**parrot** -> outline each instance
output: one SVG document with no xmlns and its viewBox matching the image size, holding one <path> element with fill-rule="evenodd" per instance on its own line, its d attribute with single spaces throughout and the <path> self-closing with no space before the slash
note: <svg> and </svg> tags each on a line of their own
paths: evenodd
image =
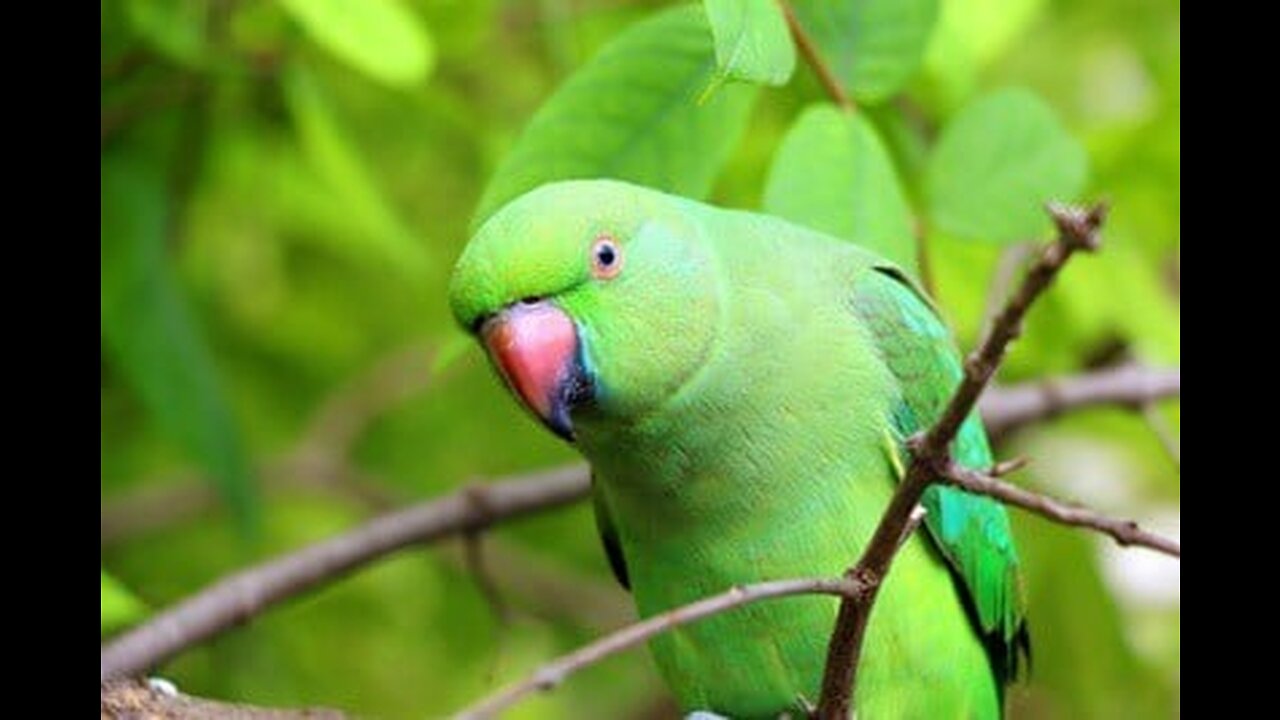
<svg viewBox="0 0 1280 720">
<path fill-rule="evenodd" d="M 482 223 L 463 249 L 449 282 L 449 304 L 456 321 L 482 344 L 500 380 L 536 420 L 577 449 L 589 464 L 596 527 L 615 576 L 631 593 L 639 616 L 648 617 L 743 584 L 796 577 L 837 577 L 860 557 L 909 462 L 908 439 L 938 418 L 963 374 L 958 353 L 933 303 L 904 270 L 857 244 L 765 214 L 718 207 L 618 179 L 574 179 L 548 182 L 510 201 Z M 935 483 L 922 498 L 925 529 L 904 540 L 868 622 L 853 700 L 859 718 L 1002 718 L 1005 690 L 1031 655 L 1019 561 L 1005 507 L 991 499 Z M 655 636 L 648 644 L 653 661 L 686 717 L 772 718 L 805 716 L 817 700 L 838 598 L 806 595 L 749 604 Z M 989 469 L 993 456 L 977 413 L 965 420 L 952 447 L 957 462 Z"/>
</svg>

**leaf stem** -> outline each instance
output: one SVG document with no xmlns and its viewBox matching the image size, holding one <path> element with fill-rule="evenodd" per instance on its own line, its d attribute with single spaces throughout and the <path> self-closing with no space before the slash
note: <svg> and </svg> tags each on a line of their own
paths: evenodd
<svg viewBox="0 0 1280 720">
<path fill-rule="evenodd" d="M 856 106 L 841 85 L 839 80 L 823 58 L 817 45 L 800 24 L 792 6 L 788 0 L 778 0 L 785 17 L 789 29 L 798 49 L 808 65 L 812 68 L 820 83 L 835 104 L 847 112 L 855 112 Z"/>
</svg>

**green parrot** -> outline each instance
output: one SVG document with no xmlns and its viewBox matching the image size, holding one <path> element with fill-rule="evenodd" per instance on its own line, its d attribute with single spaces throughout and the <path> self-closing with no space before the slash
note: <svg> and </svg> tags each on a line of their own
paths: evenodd
<svg viewBox="0 0 1280 720">
<path fill-rule="evenodd" d="M 899 268 L 854 244 L 765 215 L 722 209 L 615 180 L 575 180 L 549 183 L 512 201 L 486 221 L 467 245 L 451 278 L 450 303 L 458 322 L 476 335 L 514 395 L 555 434 L 574 444 L 591 464 L 597 526 L 617 577 L 632 592 L 640 616 L 649 616 L 744 583 L 805 576 L 838 576 L 861 554 L 909 460 L 904 441 L 939 415 L 962 374 L 954 344 L 931 304 Z M 860 718 L 994 718 L 1002 716 L 1004 690 L 1028 647 L 1018 558 L 1004 507 L 992 500 L 936 485 L 924 497 L 928 534 L 915 533 L 901 549 L 869 621 L 854 702 Z M 684 711 L 747 719 L 800 715 L 816 700 L 838 601 L 831 597 L 803 596 L 752 604 L 658 636 L 649 645 L 658 668 Z M 953 449 L 960 463 L 988 468 L 993 459 L 979 418 L 964 423 Z"/>
</svg>

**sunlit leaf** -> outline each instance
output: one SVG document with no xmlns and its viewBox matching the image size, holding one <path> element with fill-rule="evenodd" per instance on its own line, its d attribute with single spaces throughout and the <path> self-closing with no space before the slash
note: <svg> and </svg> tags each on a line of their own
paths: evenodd
<svg viewBox="0 0 1280 720">
<path fill-rule="evenodd" d="M 334 55 L 375 79 L 392 86 L 409 87 L 423 83 L 434 64 L 435 50 L 431 36 L 421 21 L 399 0 L 281 0 L 282 4 L 316 42 Z"/>
<path fill-rule="evenodd" d="M 962 99 L 972 91 L 977 81 L 978 73 L 1016 41 L 1036 17 L 1045 4 L 1044 0 L 940 0 L 940 11 L 936 30 L 932 36 L 925 54 L 924 71 L 949 104 Z"/>
<path fill-rule="evenodd" d="M 734 83 L 715 92 L 700 105 L 697 101 L 716 73 L 716 62 L 706 18 L 700 6 L 688 6 L 670 9 L 623 32 L 577 72 L 541 107 L 489 182 L 473 220 L 475 226 L 508 201 L 544 183 L 561 179 L 607 177 L 627 180 L 695 198 L 705 197 L 717 172 L 743 132 L 756 88 Z"/>
<path fill-rule="evenodd" d="M 720 73 L 727 78 L 770 85 L 783 85 L 790 79 L 795 66 L 795 50 L 778 0 L 705 0 L 704 4 L 714 38 L 717 63 Z"/>
<path fill-rule="evenodd" d="M 940 230 L 963 238 L 1008 243 L 1044 235 L 1051 227 L 1043 204 L 1051 200 L 1074 201 L 1083 187 L 1088 162 L 1082 146 L 1065 130 L 1051 108 L 1031 92 L 1020 89 L 1009 89 L 987 94 L 969 105 L 944 128 L 925 173 L 925 190 L 931 222 Z"/>
<path fill-rule="evenodd" d="M 795 0 L 794 7 L 801 25 L 816 41 L 826 61 L 856 100 L 868 103 L 878 102 L 892 95 L 910 80 L 919 66 L 937 15 L 937 0 Z"/>
<path fill-rule="evenodd" d="M 101 632 L 106 633 L 134 622 L 144 617 L 147 609 L 145 604 L 116 579 L 108 574 L 104 568 L 101 572 Z"/>
<path fill-rule="evenodd" d="M 103 155 L 101 166 L 101 323 L 104 344 L 119 371 L 128 381 L 161 428 L 205 468 L 244 529 L 256 526 L 258 505 L 250 466 L 205 341 L 193 321 L 166 256 L 166 223 L 170 211 L 161 173 L 143 160 Z"/>
<path fill-rule="evenodd" d="M 764 195 L 764 210 L 849 240 L 876 251 L 914 273 L 916 264 L 916 248 L 912 231 L 910 211 L 892 162 L 874 127 L 862 114 L 844 112 L 827 103 L 809 108 L 801 115 L 783 140 L 770 171 Z"/>
</svg>

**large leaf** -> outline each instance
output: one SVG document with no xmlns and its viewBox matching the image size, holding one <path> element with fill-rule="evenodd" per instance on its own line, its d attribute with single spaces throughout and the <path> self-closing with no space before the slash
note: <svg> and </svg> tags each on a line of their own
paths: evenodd
<svg viewBox="0 0 1280 720">
<path fill-rule="evenodd" d="M 704 5 L 714 38 L 716 59 L 720 74 L 727 78 L 770 85 L 783 85 L 788 81 L 795 67 L 795 49 L 781 7 L 776 0 L 705 0 Z"/>
<path fill-rule="evenodd" d="M 729 84 L 699 104 L 698 98 L 716 76 L 716 61 L 706 17 L 698 5 L 670 9 L 623 32 L 575 74 L 542 106 L 491 179 L 473 219 L 473 228 L 510 200 L 546 182 L 565 179 L 607 177 L 626 180 L 694 198 L 703 198 L 709 191 L 714 177 L 743 132 L 756 88 L 741 84 Z"/>
<path fill-rule="evenodd" d="M 852 241 L 878 252 L 914 273 L 916 265 L 916 250 L 909 208 L 890 157 L 871 123 L 860 114 L 846 113 L 826 103 L 810 107 L 798 119 L 782 141 L 770 171 L 764 194 L 764 207 L 766 211 Z"/>
<path fill-rule="evenodd" d="M 355 146 L 350 142 L 316 77 L 304 65 L 293 65 L 284 74 L 284 85 L 287 104 L 296 124 L 299 139 L 311 170 L 332 193 L 341 212 L 350 215 L 362 232 L 346 239 L 352 250 L 362 254 L 378 257 L 412 277 L 424 271 L 429 263 L 426 247 L 405 225 L 379 188 Z"/>
<path fill-rule="evenodd" d="M 418 18 L 398 0 L 281 0 L 282 4 L 315 41 L 331 53 L 372 78 L 395 87 L 409 87 L 423 82 L 434 64 L 435 52 L 432 38 Z"/>
<path fill-rule="evenodd" d="M 165 244 L 168 201 L 160 171 L 145 161 L 103 155 L 101 167 L 101 326 L 105 347 L 114 359 L 114 364 L 138 394 L 160 428 L 185 448 L 206 470 L 244 529 L 256 526 L 257 499 L 250 466 L 204 339 L 192 320 L 167 258 Z"/>
<path fill-rule="evenodd" d="M 888 98 L 909 81 L 919 66 L 938 12 L 937 0 L 795 0 L 794 6 L 799 22 L 817 43 L 824 58 L 855 99 L 868 104 Z"/>
<path fill-rule="evenodd" d="M 146 614 L 147 607 L 121 583 L 102 569 L 101 574 L 101 633 L 106 633 L 134 622 L 142 618 Z"/>
<path fill-rule="evenodd" d="M 989 94 L 971 103 L 944 129 L 926 169 L 925 190 L 931 221 L 938 229 L 962 238 L 1008 243 L 1043 235 L 1050 227 L 1043 203 L 1052 200 L 1073 201 L 1082 189 L 1086 175 L 1087 160 L 1084 149 L 1062 126 L 1052 109 L 1031 92 L 1020 89 L 1008 89 Z"/>
</svg>

